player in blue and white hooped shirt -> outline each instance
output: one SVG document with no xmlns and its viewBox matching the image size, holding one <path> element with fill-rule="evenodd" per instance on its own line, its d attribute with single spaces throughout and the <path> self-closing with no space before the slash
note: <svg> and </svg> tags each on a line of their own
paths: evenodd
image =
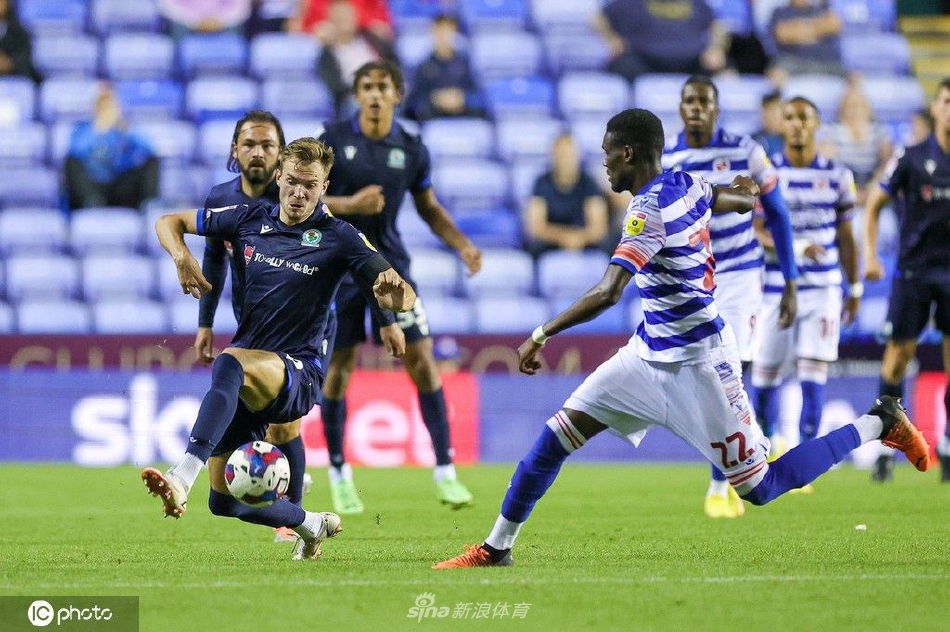
<svg viewBox="0 0 950 632">
<path fill-rule="evenodd" d="M 776 173 L 762 147 L 748 136 L 733 135 L 719 126 L 719 95 L 717 86 L 708 77 L 694 76 L 687 79 L 681 91 L 680 114 L 684 124 L 684 131 L 668 139 L 662 162 L 664 169 L 682 170 L 698 175 L 715 185 L 729 184 L 736 175 L 747 175 L 759 186 L 761 204 L 774 239 L 784 279 L 779 325 L 787 328 L 794 320 L 797 307 L 796 281 L 798 273 L 794 258 L 791 225 Z M 754 232 L 751 214 L 726 213 L 713 215 L 709 222 L 713 253 L 716 259 L 716 301 L 722 317 L 734 330 L 744 371 L 752 360 L 755 320 L 762 298 L 763 254 Z M 744 514 L 744 505 L 728 484 L 722 472 L 713 464 L 710 483 L 706 493 L 704 509 L 707 516 L 735 518 Z"/>
<path fill-rule="evenodd" d="M 623 236 L 601 281 L 565 310 L 541 326 L 519 347 L 520 371 L 531 375 L 542 366 L 537 356 L 547 338 L 593 318 L 620 300 L 623 290 L 634 276 L 644 304 L 644 319 L 631 341 L 594 371 L 545 424 L 535 444 L 519 464 L 511 480 L 494 527 L 483 544 L 471 546 L 460 555 L 434 565 L 437 570 L 512 565 L 511 548 L 538 499 L 551 487 L 566 457 L 606 429 L 637 444 L 652 426 L 662 425 L 684 439 L 721 468 L 744 499 L 761 505 L 820 476 L 862 443 L 885 435 L 889 440 L 900 435 L 902 448 L 918 459 L 926 457 L 927 445 L 892 398 L 885 400 L 855 422 L 790 451 L 771 464 L 766 461 L 770 445 L 757 424 L 742 384 L 740 360 L 731 329 L 719 316 L 713 294 L 716 281 L 707 225 L 712 211 L 751 210 L 757 188 L 751 180 L 740 176 L 732 187 L 716 187 L 685 172 L 662 172 L 660 162 L 663 145 L 662 125 L 656 116 L 643 109 L 630 109 L 610 118 L 603 141 L 606 168 L 613 191 L 635 193 L 624 219 Z"/>
<path fill-rule="evenodd" d="M 799 275 L 798 315 L 791 329 L 777 327 L 782 277 L 773 249 L 766 249 L 765 297 L 757 331 L 756 353 L 752 370 L 753 398 L 757 416 L 769 437 L 778 421 L 778 392 L 786 363 L 793 362 L 802 388 L 802 407 L 799 426 L 800 441 L 813 438 L 819 430 L 829 364 L 837 359 L 840 327 L 853 322 L 859 307 L 862 288 L 859 279 L 857 248 L 851 223 L 855 194 L 854 178 L 850 170 L 818 153 L 816 139 L 821 117 L 813 102 L 797 96 L 786 103 L 783 110 L 784 153 L 773 158 L 792 221 Z M 842 269 L 850 287 L 848 297 L 843 301 Z M 764 234 L 761 239 L 768 246 L 770 237 Z"/>
</svg>

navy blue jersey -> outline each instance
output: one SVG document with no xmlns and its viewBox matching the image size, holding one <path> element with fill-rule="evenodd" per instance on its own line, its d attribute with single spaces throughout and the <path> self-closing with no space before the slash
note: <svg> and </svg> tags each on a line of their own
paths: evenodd
<svg viewBox="0 0 950 632">
<path fill-rule="evenodd" d="M 395 120 L 391 133 L 384 139 L 377 141 L 367 138 L 360 130 L 356 118 L 327 124 L 319 139 L 334 149 L 335 161 L 329 175 L 328 196 L 349 196 L 365 186 L 376 184 L 382 187 L 385 200 L 384 210 L 378 215 L 354 215 L 343 218 L 367 236 L 370 241 L 403 277 L 408 276 L 409 256 L 396 226 L 397 213 L 407 191 L 417 195 L 431 187 L 431 164 L 429 152 L 418 136 L 409 133 Z"/>
<path fill-rule="evenodd" d="M 932 134 L 922 143 L 896 152 L 885 170 L 885 179 L 880 185 L 893 197 L 903 196 L 903 210 L 900 218 L 900 245 L 898 259 L 898 267 L 902 273 L 925 272 L 942 273 L 950 278 L 950 155 L 943 152 Z"/>
<path fill-rule="evenodd" d="M 227 272 L 224 262 L 227 257 L 231 271 L 232 305 L 237 322 L 241 319 L 240 307 L 243 301 L 244 283 L 244 261 L 242 253 L 223 240 L 215 238 L 206 238 L 202 269 L 206 278 L 212 285 L 212 290 L 201 296 L 199 306 L 199 327 L 212 327 L 216 310 L 218 306 Z M 239 204 L 250 204 L 258 199 L 277 204 L 279 195 L 276 180 L 271 182 L 260 199 L 249 196 L 241 189 L 241 176 L 214 186 L 207 196 L 203 208 L 217 208 Z"/>
<path fill-rule="evenodd" d="M 198 209 L 196 221 L 199 234 L 228 240 L 241 256 L 245 271 L 242 316 L 231 346 L 286 353 L 303 358 L 319 358 L 329 309 L 341 280 L 348 271 L 365 286 L 378 275 L 378 270 L 389 267 L 361 234 L 350 225 L 330 215 L 325 205 L 320 204 L 312 217 L 299 225 L 287 226 L 279 218 L 279 206 L 263 201 L 221 207 Z"/>
</svg>

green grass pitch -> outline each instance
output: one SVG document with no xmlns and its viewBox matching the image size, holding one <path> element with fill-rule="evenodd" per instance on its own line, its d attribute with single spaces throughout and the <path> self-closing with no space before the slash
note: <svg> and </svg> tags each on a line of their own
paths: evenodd
<svg viewBox="0 0 950 632">
<path fill-rule="evenodd" d="M 292 562 L 290 543 L 275 544 L 269 529 L 211 516 L 206 506 L 207 484 L 203 478 L 194 491 L 187 515 L 179 521 L 160 518 L 160 501 L 148 496 L 135 468 L 86 469 L 62 465 L 0 465 L 0 595 L 139 595 L 141 630 L 371 630 L 468 628 L 675 630 L 813 630 L 946 629 L 950 595 L 950 485 L 940 485 L 936 470 L 923 474 L 899 466 L 893 485 L 871 485 L 867 473 L 844 466 L 817 481 L 814 494 L 784 497 L 737 520 L 709 520 L 701 514 L 708 469 L 700 465 L 568 465 L 522 532 L 511 567 L 439 572 L 429 570 L 430 564 L 460 552 L 463 543 L 480 542 L 492 525 L 513 466 L 459 468 L 476 497 L 476 506 L 451 512 L 437 503 L 428 469 L 358 470 L 355 475 L 368 511 L 364 515 L 344 518 L 344 533 L 325 544 L 319 562 Z M 324 470 L 312 470 L 316 482 L 304 505 L 311 509 L 330 509 Z M 422 593 L 432 593 L 435 607 L 448 607 L 447 616 L 419 619 L 408 615 Z M 493 610 L 487 619 L 472 619 L 480 603 Z M 458 604 L 472 604 L 466 618 L 455 617 Z M 522 604 L 523 618 L 513 617 L 516 604 Z"/>
</svg>

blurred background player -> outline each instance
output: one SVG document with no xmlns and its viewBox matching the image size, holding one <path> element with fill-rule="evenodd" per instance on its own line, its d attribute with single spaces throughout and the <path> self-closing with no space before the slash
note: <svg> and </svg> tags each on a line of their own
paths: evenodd
<svg viewBox="0 0 950 632">
<path fill-rule="evenodd" d="M 816 105 L 805 98 L 795 97 L 786 103 L 784 110 L 785 152 L 777 157 L 775 165 L 790 214 L 795 240 L 795 258 L 800 274 L 798 285 L 798 313 L 792 328 L 780 328 L 780 293 L 784 286 L 771 239 L 758 221 L 760 240 L 766 248 L 765 299 L 758 318 L 752 370 L 753 400 L 757 417 L 767 436 L 772 437 L 779 422 L 779 391 L 785 363 L 794 361 L 802 393 L 802 407 L 799 425 L 799 440 L 803 442 L 816 437 L 821 421 L 829 364 L 837 359 L 841 324 L 849 325 L 857 315 L 863 290 L 859 277 L 857 251 L 851 220 L 855 197 L 855 184 L 850 170 L 818 153 L 816 136 L 821 121 Z M 849 287 L 847 298 L 842 297 L 842 270 Z M 773 457 L 785 448 L 773 445 Z"/>
<path fill-rule="evenodd" d="M 684 124 L 684 131 L 668 139 L 662 161 L 664 169 L 682 170 L 701 176 L 712 184 L 726 185 L 737 175 L 748 175 L 758 186 L 767 224 L 776 244 L 783 280 L 778 326 L 785 328 L 792 324 L 796 311 L 796 281 L 798 272 L 794 259 L 789 213 L 777 182 L 777 176 L 762 147 L 749 137 L 733 135 L 719 126 L 719 96 L 717 86 L 707 77 L 694 76 L 687 80 L 681 91 L 680 114 Z M 714 293 L 720 315 L 732 328 L 736 336 L 740 358 L 746 369 L 753 356 L 753 337 L 756 315 L 762 303 L 763 254 L 754 232 L 751 214 L 713 214 L 709 223 L 712 250 L 716 260 Z M 744 505 L 719 469 L 712 465 L 712 478 L 706 494 L 704 509 L 707 516 L 734 518 L 744 514 Z"/>
<path fill-rule="evenodd" d="M 933 307 L 935 326 L 943 335 L 942 343 L 945 372 L 950 376 L 950 76 L 941 81 L 930 109 L 934 126 L 933 133 L 920 143 L 898 151 L 889 163 L 879 187 L 871 190 L 867 205 L 865 235 L 865 278 L 870 281 L 880 281 L 885 274 L 877 249 L 878 219 L 881 210 L 892 198 L 902 200 L 902 211 L 899 215 L 900 239 L 896 271 L 892 282 L 886 327 L 889 333 L 882 361 L 879 391 L 882 395 L 903 396 L 903 382 L 909 363 L 916 355 L 917 339 L 928 322 Z M 950 482 L 950 387 L 944 397 L 948 423 L 937 447 L 943 482 Z M 883 454 L 879 458 L 872 473 L 873 480 L 881 482 L 892 480 L 893 454 Z"/>
<path fill-rule="evenodd" d="M 634 274 L 647 316 L 629 343 L 598 367 L 543 426 L 534 446 L 516 467 L 494 526 L 484 542 L 432 567 L 437 570 L 512 565 L 511 549 L 538 500 L 551 487 L 565 459 L 607 428 L 637 446 L 652 425 L 661 425 L 687 441 L 711 462 L 721 463 L 740 495 L 759 506 L 820 476 L 862 443 L 881 437 L 901 446 L 925 471 L 928 446 L 894 399 L 886 398 L 855 422 L 797 447 L 770 465 L 767 461 L 769 446 L 753 416 L 742 382 L 739 356 L 730 327 L 718 316 L 711 278 L 714 264 L 707 228 L 711 211 L 750 210 L 754 203 L 755 183 L 740 175 L 732 187 L 716 187 L 686 172 L 661 171 L 663 132 L 659 119 L 647 110 L 633 109 L 616 114 L 608 123 L 602 145 L 611 188 L 636 193 L 628 209 L 623 236 L 601 280 L 564 311 L 537 328 L 519 347 L 519 370 L 532 376 L 542 365 L 537 355 L 549 337 L 594 318 L 618 302 Z M 708 270 L 706 275 L 691 274 L 696 268 Z M 682 305 L 696 306 L 688 312 Z"/>
<path fill-rule="evenodd" d="M 329 123 L 319 137 L 335 150 L 337 157 L 325 200 L 337 215 L 356 226 L 409 283 L 409 254 L 396 229 L 396 216 L 407 191 L 411 192 L 417 212 L 437 236 L 460 256 L 470 275 L 478 272 L 481 266 L 481 252 L 460 230 L 437 198 L 431 182 L 429 152 L 419 137 L 408 133 L 393 117 L 404 92 L 404 80 L 399 67 L 385 60 L 366 64 L 356 71 L 353 88 L 360 109 L 355 118 Z M 365 341 L 364 319 L 367 303 L 354 286 L 344 281 L 337 298 L 339 327 L 325 385 L 322 415 L 330 457 L 329 475 L 335 508 L 341 513 L 362 513 L 363 506 L 352 480 L 352 469 L 344 462 L 343 443 L 346 408 L 345 394 L 355 365 L 357 345 Z M 435 476 L 438 500 L 455 508 L 469 504 L 473 496 L 458 479 L 453 462 L 448 419 L 442 385 L 434 358 L 425 311 L 420 299 L 412 312 L 397 314 L 398 326 L 405 335 L 406 351 L 402 363 L 418 389 L 421 414 L 432 441 L 436 459 Z"/>
</svg>

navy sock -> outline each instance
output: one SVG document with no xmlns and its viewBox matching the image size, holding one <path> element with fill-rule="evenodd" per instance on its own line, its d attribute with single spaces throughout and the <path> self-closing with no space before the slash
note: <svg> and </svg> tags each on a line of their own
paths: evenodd
<svg viewBox="0 0 950 632">
<path fill-rule="evenodd" d="M 518 465 L 509 486 L 502 504 L 501 514 L 507 520 L 521 524 L 526 521 L 536 503 L 552 484 L 568 454 L 552 430 L 546 424 L 532 448 Z"/>
<path fill-rule="evenodd" d="M 335 400 L 324 397 L 321 404 L 321 414 L 330 463 L 333 467 L 340 468 L 345 463 L 344 450 L 344 431 L 347 412 L 346 399 Z"/>
<path fill-rule="evenodd" d="M 717 481 L 727 481 L 726 477 L 722 471 L 717 467 L 715 465 L 711 465 L 711 476 L 712 480 Z"/>
<path fill-rule="evenodd" d="M 286 497 L 292 504 L 301 505 L 303 494 L 303 479 L 306 469 L 306 461 L 304 445 L 300 435 L 286 443 L 275 446 L 282 451 L 287 458 L 290 466 L 290 481 Z"/>
<path fill-rule="evenodd" d="M 825 385 L 809 381 L 801 381 L 802 397 L 802 407 L 799 426 L 800 436 L 802 442 L 813 438 L 817 435 L 820 425 L 823 407 Z"/>
<path fill-rule="evenodd" d="M 285 499 L 280 499 L 271 505 L 263 507 L 252 507 L 243 504 L 228 494 L 221 493 L 211 489 L 209 497 L 209 508 L 214 515 L 231 517 L 235 517 L 245 522 L 273 527 L 296 527 L 303 523 L 307 513 L 301 508 Z"/>
<path fill-rule="evenodd" d="M 430 435 L 437 465 L 448 465 L 452 463 L 452 455 L 450 439 L 450 433 L 443 391 L 441 387 L 436 391 L 429 393 L 418 392 L 421 412 L 424 423 Z"/>
<path fill-rule="evenodd" d="M 772 437 L 775 431 L 775 425 L 778 421 L 779 413 L 779 407 L 778 386 L 774 387 L 753 387 L 752 392 L 752 402 L 758 423 L 762 429 L 763 433 L 766 437 Z"/>
<path fill-rule="evenodd" d="M 221 439 L 232 420 L 236 411 L 239 399 L 239 391 L 244 381 L 244 370 L 239 361 L 231 355 L 222 353 L 214 360 L 211 387 L 202 400 L 197 417 L 192 429 L 186 452 L 206 462 L 217 444 Z"/>
<path fill-rule="evenodd" d="M 828 470 L 861 444 L 860 436 L 853 424 L 849 424 L 824 436 L 807 441 L 790 450 L 769 465 L 764 479 L 754 488 L 741 496 L 753 504 L 762 505 L 790 490 L 799 488 L 810 483 Z"/>
<path fill-rule="evenodd" d="M 887 383 L 883 378 L 880 378 L 878 392 L 879 396 L 890 396 L 899 398 L 903 397 L 904 386 L 903 381 L 896 384 Z"/>
</svg>

